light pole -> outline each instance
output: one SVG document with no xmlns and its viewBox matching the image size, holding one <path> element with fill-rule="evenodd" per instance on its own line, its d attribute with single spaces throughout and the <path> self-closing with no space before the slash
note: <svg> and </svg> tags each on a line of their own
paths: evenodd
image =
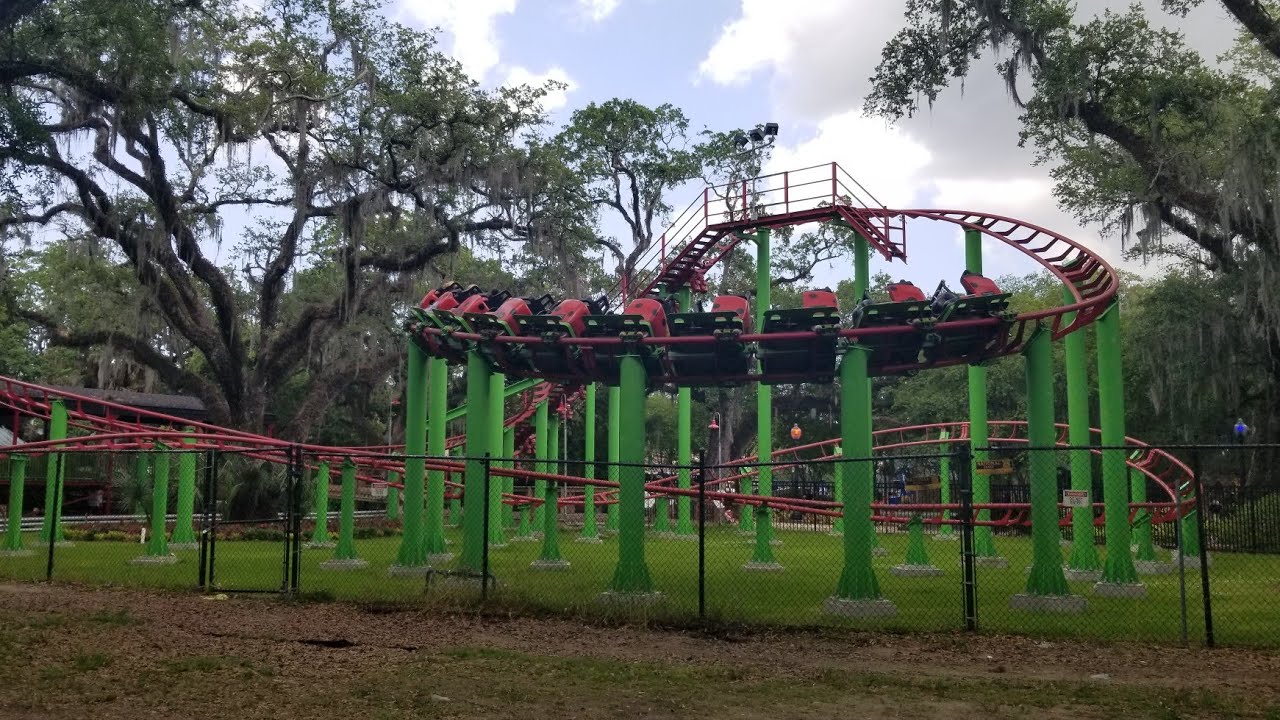
<svg viewBox="0 0 1280 720">
<path fill-rule="evenodd" d="M 757 126 L 746 133 L 739 133 L 732 138 L 739 151 L 736 155 L 740 157 L 757 153 L 773 145 L 779 132 L 779 124 L 774 122 L 768 122 Z M 758 170 L 752 179 L 751 198 L 757 195 Z M 746 195 L 742 198 L 744 219 L 750 210 L 749 199 Z"/>
</svg>

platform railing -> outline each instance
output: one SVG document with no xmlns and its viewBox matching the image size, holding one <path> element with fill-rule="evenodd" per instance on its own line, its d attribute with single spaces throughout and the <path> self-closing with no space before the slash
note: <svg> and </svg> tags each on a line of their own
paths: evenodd
<svg viewBox="0 0 1280 720">
<path fill-rule="evenodd" d="M 735 246 L 740 239 L 734 236 L 699 245 L 698 241 L 718 234 L 725 235 L 754 220 L 840 206 L 856 212 L 864 208 L 874 210 L 862 219 L 877 237 L 869 238 L 873 243 L 890 246 L 905 254 L 904 225 L 895 225 L 881 202 L 837 163 L 832 162 L 791 170 L 787 170 L 705 187 L 700 195 L 669 223 L 668 228 L 635 262 L 631 277 L 622 276 L 609 294 L 610 300 L 624 306 L 628 300 L 653 292 L 669 269 L 676 265 L 686 272 L 708 270 L 723 257 L 728 247 L 712 255 L 717 245 Z"/>
</svg>

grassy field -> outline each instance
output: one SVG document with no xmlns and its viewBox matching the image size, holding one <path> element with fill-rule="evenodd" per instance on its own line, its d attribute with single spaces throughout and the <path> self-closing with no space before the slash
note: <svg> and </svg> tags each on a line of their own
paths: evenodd
<svg viewBox="0 0 1280 720">
<path fill-rule="evenodd" d="M 781 529 L 775 555 L 784 568 L 781 572 L 753 572 L 742 569 L 752 552 L 751 542 L 729 527 L 708 530 L 706 548 L 706 605 L 709 619 L 786 626 L 836 625 L 885 630 L 951 630 L 963 628 L 958 542 L 927 541 L 932 563 L 944 571 L 940 577 L 910 578 L 893 576 L 889 569 L 904 560 L 906 535 L 883 534 L 879 540 L 889 553 L 874 560 L 883 595 L 897 605 L 896 617 L 869 621 L 835 618 L 821 612 L 842 567 L 840 539 L 809 531 Z M 1031 546 L 1024 538 L 997 538 L 997 547 L 1009 561 L 1009 569 L 978 568 L 979 622 L 983 630 L 1041 636 L 1179 642 L 1183 631 L 1178 574 L 1144 576 L 1149 597 L 1140 600 L 1096 597 L 1089 582 L 1072 583 L 1073 590 L 1088 599 L 1088 609 L 1081 615 L 1037 614 L 1009 609 L 1009 598 L 1024 587 Z M 492 571 L 499 583 L 490 600 L 494 605 L 520 611 L 595 617 L 612 612 L 598 601 L 612 577 L 617 550 L 615 538 L 598 545 L 576 543 L 570 530 L 561 535 L 561 549 L 571 567 L 555 571 L 531 569 L 541 542 L 513 542 L 491 551 Z M 1215 553 L 1211 573 L 1216 637 L 1221 644 L 1280 647 L 1280 557 Z M 475 603 L 477 587 L 439 581 L 428 587 L 423 579 L 386 577 L 399 545 L 399 538 L 357 540 L 358 553 L 370 563 L 364 570 L 321 570 L 332 550 L 305 548 L 301 570 L 301 590 L 313 597 L 368 601 L 410 601 L 464 606 Z M 57 580 L 108 585 L 186 589 L 196 585 L 197 552 L 178 550 L 179 564 L 159 567 L 133 566 L 126 561 L 142 553 L 138 544 L 94 541 L 56 549 L 54 575 Z M 665 622 L 697 618 L 697 541 L 652 537 L 646 543 L 648 564 L 662 602 L 647 611 L 648 617 Z M 279 542 L 220 541 L 217 552 L 217 584 L 225 589 L 279 589 L 283 551 Z M 27 558 L 0 558 L 0 579 L 33 580 L 44 578 L 46 557 L 41 552 Z M 1193 645 L 1204 638 L 1199 571 L 1187 571 L 1188 632 Z M 451 547 L 456 548 L 460 538 L 451 530 Z"/>
</svg>

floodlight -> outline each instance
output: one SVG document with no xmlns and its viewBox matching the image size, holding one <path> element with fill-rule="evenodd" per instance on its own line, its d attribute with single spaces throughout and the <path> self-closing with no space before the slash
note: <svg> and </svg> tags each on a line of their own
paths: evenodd
<svg viewBox="0 0 1280 720">
<path fill-rule="evenodd" d="M 742 134 L 738 134 L 733 139 L 736 146 L 740 148 L 746 148 L 750 142 L 748 137 Z"/>
<path fill-rule="evenodd" d="M 772 137 L 776 137 L 778 133 L 779 129 L 778 123 L 771 122 L 764 125 L 764 131 L 765 135 Z"/>
<path fill-rule="evenodd" d="M 750 131 L 750 139 L 755 142 L 762 142 L 764 139 L 764 135 L 760 129 L 761 128 L 755 128 Z"/>
</svg>

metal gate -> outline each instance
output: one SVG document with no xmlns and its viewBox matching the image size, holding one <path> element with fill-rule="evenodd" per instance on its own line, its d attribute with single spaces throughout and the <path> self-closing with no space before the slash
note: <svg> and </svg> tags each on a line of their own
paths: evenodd
<svg viewBox="0 0 1280 720">
<path fill-rule="evenodd" d="M 201 590 L 238 593 L 289 593 L 297 591 L 301 550 L 301 451 L 297 446 L 277 450 L 209 451 L 206 455 L 199 555 L 199 586 Z"/>
</svg>

